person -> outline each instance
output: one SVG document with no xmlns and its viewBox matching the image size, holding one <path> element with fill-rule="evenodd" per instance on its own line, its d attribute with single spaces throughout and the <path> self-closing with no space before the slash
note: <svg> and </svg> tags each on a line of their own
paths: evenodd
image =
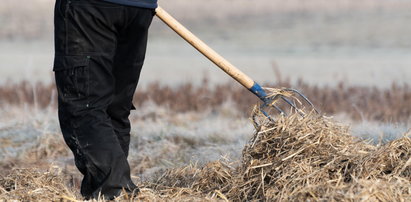
<svg viewBox="0 0 411 202">
<path fill-rule="evenodd" d="M 66 143 L 73 153 L 76 166 L 83 176 L 80 193 L 87 199 L 94 199 L 100 197 L 107 199 L 113 199 L 124 191 L 135 194 L 140 191 L 131 179 L 130 168 L 127 160 L 130 141 L 130 123 L 128 116 L 133 108 L 132 99 L 138 82 L 146 51 L 148 31 L 157 6 L 157 0 L 56 0 L 54 15 L 55 33 L 55 54 L 53 68 L 58 95 L 58 113 L 61 130 Z"/>
</svg>

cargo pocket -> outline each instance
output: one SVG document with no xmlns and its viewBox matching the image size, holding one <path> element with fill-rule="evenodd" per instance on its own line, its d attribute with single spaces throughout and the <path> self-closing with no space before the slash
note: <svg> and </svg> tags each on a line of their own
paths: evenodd
<svg viewBox="0 0 411 202">
<path fill-rule="evenodd" d="M 74 101 L 78 100 L 79 101 L 88 97 L 89 95 L 89 64 L 90 56 L 56 56 L 54 62 L 53 71 L 55 72 L 55 76 L 57 88 L 59 93 L 59 97 L 66 101 Z"/>
</svg>

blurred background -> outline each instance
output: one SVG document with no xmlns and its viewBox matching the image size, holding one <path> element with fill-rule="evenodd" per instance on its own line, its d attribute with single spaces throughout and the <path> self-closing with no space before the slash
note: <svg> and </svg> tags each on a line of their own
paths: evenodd
<svg viewBox="0 0 411 202">
<path fill-rule="evenodd" d="M 301 90 L 321 112 L 348 127 L 351 134 L 378 146 L 411 133 L 411 0 L 159 0 L 160 5 L 190 30 L 240 69 L 257 81 L 271 87 L 291 87 Z M 133 180 L 137 182 L 158 182 L 156 176 L 162 176 L 166 169 L 184 166 L 194 163 L 200 165 L 220 159 L 231 159 L 235 162 L 241 160 L 242 150 L 255 131 L 250 118 L 250 112 L 259 100 L 235 82 L 155 17 L 151 27 L 146 60 L 134 101 L 137 110 L 132 112 L 130 117 L 132 125 L 130 152 L 129 158 Z M 30 200 L 32 190 L 43 190 L 44 185 L 40 183 L 39 188 L 27 188 L 24 179 L 33 179 L 18 174 L 20 168 L 31 168 L 30 172 L 43 171 L 53 165 L 61 169 L 62 183 L 81 200 L 78 192 L 81 176 L 74 166 L 73 156 L 64 143 L 59 126 L 57 115 L 56 93 L 52 69 L 54 49 L 53 44 L 53 18 L 54 0 L 0 0 L 0 200 Z M 17 190 L 22 190 L 23 198 L 18 198 Z M 8 182 L 2 178 L 11 172 Z"/>
<path fill-rule="evenodd" d="M 256 80 L 262 82 L 275 82 L 279 73 L 293 82 L 302 79 L 310 84 L 334 86 L 341 81 L 348 85 L 376 86 L 382 88 L 390 87 L 393 82 L 401 84 L 410 82 L 411 78 L 411 11 L 411 0 L 340 0 L 336 1 L 322 0 L 210 0 L 206 1 L 192 0 L 183 0 L 163 1 L 159 0 L 160 5 L 189 29 L 239 68 Z M 0 83 L 25 80 L 49 83 L 53 79 L 51 70 L 53 58 L 53 0 L 2 0 L 0 7 Z M 188 45 L 160 21 L 154 18 L 151 29 L 147 56 L 140 87 L 155 81 L 170 85 L 174 85 L 189 82 L 200 85 L 205 74 L 212 84 L 231 82 L 227 76 Z"/>
<path fill-rule="evenodd" d="M 271 87 L 291 87 L 301 90 L 322 113 L 348 126 L 351 134 L 375 144 L 382 144 L 411 134 L 411 0 L 174 0 L 159 0 L 160 5 L 201 39 L 258 82 Z M 130 154 L 129 159 L 134 180 L 141 182 L 145 180 L 156 182 L 156 176 L 160 176 L 165 169 L 185 166 L 191 163 L 202 164 L 223 158 L 241 160 L 242 150 L 255 131 L 250 118 L 250 112 L 259 100 L 235 82 L 155 17 L 151 27 L 146 60 L 134 101 L 137 110 L 132 112 L 130 118 L 132 124 Z M 73 157 L 63 141 L 57 117 L 56 91 L 53 82 L 53 18 L 54 0 L 1 0 L 0 7 L 0 177 L 18 168 L 31 168 L 39 170 L 55 165 L 63 169 L 67 187 L 79 196 L 80 175 L 74 166 Z M 16 194 L 0 179 L 0 201 L 15 199 Z M 13 184 L 26 177 L 11 177 Z"/>
</svg>

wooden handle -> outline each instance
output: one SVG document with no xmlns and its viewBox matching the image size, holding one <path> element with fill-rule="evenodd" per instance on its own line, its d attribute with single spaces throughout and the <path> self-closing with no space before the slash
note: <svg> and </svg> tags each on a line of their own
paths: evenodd
<svg viewBox="0 0 411 202">
<path fill-rule="evenodd" d="M 166 24 L 184 39 L 205 56 L 214 63 L 221 69 L 248 89 L 251 89 L 254 85 L 255 82 L 249 77 L 233 65 L 212 49 L 192 33 L 181 24 L 164 10 L 160 7 L 157 7 L 156 11 L 156 15 Z"/>
</svg>

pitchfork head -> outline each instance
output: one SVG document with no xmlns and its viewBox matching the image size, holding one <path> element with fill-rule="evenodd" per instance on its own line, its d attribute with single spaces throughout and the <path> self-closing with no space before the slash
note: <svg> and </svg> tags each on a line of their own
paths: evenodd
<svg viewBox="0 0 411 202">
<path fill-rule="evenodd" d="M 304 95 L 297 90 L 289 88 L 278 89 L 274 88 L 264 88 L 266 95 L 260 98 L 263 102 L 259 107 L 259 111 L 266 117 L 271 121 L 273 121 L 276 115 L 286 116 L 290 114 L 295 112 L 304 117 L 309 113 L 313 112 L 315 113 L 319 113 L 317 109 L 316 109 L 311 101 Z"/>
</svg>

